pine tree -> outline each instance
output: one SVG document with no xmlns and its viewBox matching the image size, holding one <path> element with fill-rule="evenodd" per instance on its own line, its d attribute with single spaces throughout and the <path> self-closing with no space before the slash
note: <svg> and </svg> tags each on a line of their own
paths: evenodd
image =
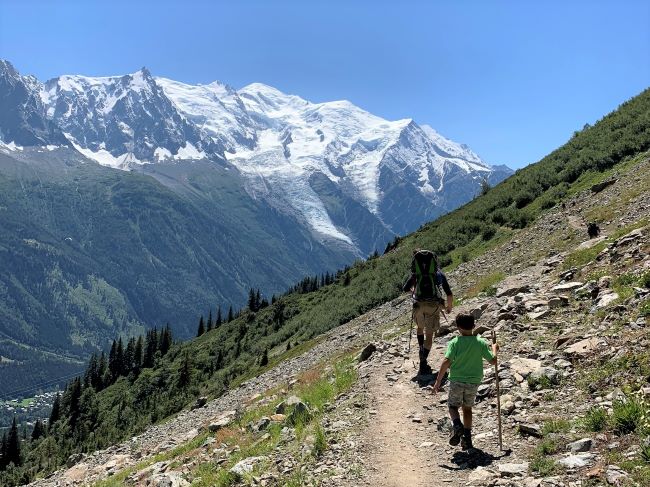
<svg viewBox="0 0 650 487">
<path fill-rule="evenodd" d="M 118 340 L 116 355 L 116 367 L 117 373 L 116 380 L 120 376 L 126 375 L 125 358 L 125 354 L 122 337 L 121 336 Z"/>
<path fill-rule="evenodd" d="M 292 350 L 291 349 L 291 342 L 289 341 L 287 342 L 286 351 Z"/>
<path fill-rule="evenodd" d="M 98 360 L 97 356 L 94 352 L 90 358 L 84 376 L 84 387 L 94 387 L 98 373 Z"/>
<path fill-rule="evenodd" d="M 163 356 L 168 352 L 171 347 L 173 341 L 171 328 L 168 322 L 165 327 L 161 332 L 160 337 L 160 341 L 159 350 Z"/>
<path fill-rule="evenodd" d="M 115 381 L 119 373 L 119 369 L 117 355 L 117 341 L 113 340 L 108 359 L 108 367 L 110 375 L 111 385 Z"/>
<path fill-rule="evenodd" d="M 22 464 L 21 460 L 20 447 L 20 440 L 15 416 L 14 416 L 11 428 L 8 435 L 7 440 L 6 455 L 5 460 L 7 464 L 12 463 L 16 466 L 20 466 Z"/>
<path fill-rule="evenodd" d="M 209 314 L 206 329 L 206 331 L 210 331 L 213 329 L 212 314 L 211 309 L 210 307 Z"/>
<path fill-rule="evenodd" d="M 97 383 L 95 386 L 95 390 L 99 391 L 103 389 L 107 386 L 108 382 L 107 383 L 108 368 L 106 356 L 103 350 L 99 358 L 98 367 L 98 372 Z"/>
<path fill-rule="evenodd" d="M 205 329 L 204 320 L 203 316 L 201 315 L 197 332 L 197 337 L 199 337 L 205 333 Z"/>
<path fill-rule="evenodd" d="M 66 391 L 68 397 L 66 401 L 65 401 L 68 405 L 68 417 L 70 426 L 73 431 L 76 426 L 80 413 L 80 401 L 82 390 L 80 378 L 76 377 L 71 383 L 68 391 Z"/>
<path fill-rule="evenodd" d="M 221 308 L 222 307 L 218 306 L 217 313 L 217 317 L 215 321 L 215 328 L 219 328 L 221 326 L 222 322 L 222 317 Z"/>
<path fill-rule="evenodd" d="M 61 397 L 58 392 L 53 403 L 53 404 L 48 423 L 48 428 L 51 430 L 53 426 L 60 418 L 61 411 L 60 410 Z"/>
<path fill-rule="evenodd" d="M 131 337 L 128 341 L 124 356 L 124 375 L 127 375 L 136 369 L 134 357 L 135 357 L 135 351 L 136 341 L 135 337 Z"/>
<path fill-rule="evenodd" d="M 189 385 L 191 381 L 191 365 L 189 355 L 186 351 L 183 358 L 183 362 L 180 369 L 177 384 L 178 388 L 183 389 Z"/>
<path fill-rule="evenodd" d="M 265 349 L 261 358 L 260 362 L 260 366 L 264 366 L 268 365 L 268 351 L 265 347 Z"/>
<path fill-rule="evenodd" d="M 42 437 L 46 436 L 46 431 L 40 419 L 37 419 L 37 420 L 32 431 L 31 436 L 32 441 L 36 441 Z"/>
<path fill-rule="evenodd" d="M 139 374 L 140 370 L 142 366 L 143 356 L 143 350 L 144 344 L 142 334 L 137 339 L 134 352 L 134 356 L 133 358 L 135 371 L 136 375 Z"/>
<path fill-rule="evenodd" d="M 259 288 L 258 288 L 256 292 L 255 299 L 255 311 L 259 311 L 261 308 L 261 296 Z"/>
<path fill-rule="evenodd" d="M 8 464 L 7 456 L 8 440 L 6 432 L 4 434 L 3 432 L 2 440 L 0 444 L 0 471 L 4 470 Z"/>
<path fill-rule="evenodd" d="M 145 341 L 145 345 L 143 363 L 143 368 L 149 368 L 153 367 L 155 359 L 155 355 L 158 350 L 158 338 L 157 329 L 153 328 L 147 332 Z"/>
<path fill-rule="evenodd" d="M 230 305 L 227 318 L 227 322 L 229 322 L 233 321 L 234 317 L 233 312 L 232 305 Z"/>
<path fill-rule="evenodd" d="M 219 348 L 217 352 L 217 354 L 215 362 L 215 369 L 218 370 L 222 367 L 223 363 L 223 352 L 221 348 Z"/>
<path fill-rule="evenodd" d="M 249 310 L 254 312 L 256 311 L 255 298 L 255 293 L 252 287 L 249 290 L 248 304 L 248 308 Z"/>
</svg>

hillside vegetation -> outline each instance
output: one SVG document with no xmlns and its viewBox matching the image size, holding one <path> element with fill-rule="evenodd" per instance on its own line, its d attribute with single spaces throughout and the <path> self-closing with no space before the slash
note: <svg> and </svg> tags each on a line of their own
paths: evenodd
<svg viewBox="0 0 650 487">
<path fill-rule="evenodd" d="M 414 233 L 389 245 L 385 254 L 356 264 L 337 273 L 333 282 L 310 292 L 295 291 L 280 297 L 268 306 L 256 311 L 246 309 L 236 318 L 208 331 L 193 341 L 174 344 L 166 355 L 157 357 L 153 367 L 129 371 L 99 393 L 91 386 L 72 381 L 60 400 L 60 419 L 52 424 L 47 437 L 24 443 L 22 467 L 9 469 L 2 480 L 9 485 L 57 467 L 73 452 L 94 450 L 132 435 L 145 427 L 178 411 L 199 396 L 217 396 L 228 388 L 293 355 L 307 350 L 321 334 L 398 295 L 414 247 L 425 247 L 434 250 L 440 257 L 441 263 L 448 268 L 483 252 L 532 222 L 543 212 L 564 200 L 577 191 L 603 178 L 607 170 L 635 155 L 650 149 L 650 90 L 646 90 L 594 125 L 574 134 L 570 141 L 537 163 L 519 171 L 513 176 L 463 207 L 424 226 Z"/>
</svg>

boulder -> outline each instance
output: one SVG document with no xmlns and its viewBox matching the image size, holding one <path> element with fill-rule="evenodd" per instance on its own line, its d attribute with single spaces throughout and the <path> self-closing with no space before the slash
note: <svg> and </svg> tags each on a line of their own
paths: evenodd
<svg viewBox="0 0 650 487">
<path fill-rule="evenodd" d="M 207 397 L 200 397 L 198 398 L 197 398 L 194 404 L 191 409 L 193 410 L 198 409 L 204 407 L 207 403 Z"/>
<path fill-rule="evenodd" d="M 606 289 L 610 287 L 613 279 L 611 276 L 603 276 L 599 278 L 597 283 L 598 287 L 602 289 Z"/>
<path fill-rule="evenodd" d="M 527 474 L 529 466 L 529 462 L 524 462 L 522 463 L 502 463 L 497 466 L 499 473 L 503 476 L 522 476 Z"/>
<path fill-rule="evenodd" d="M 183 478 L 179 472 L 167 472 L 169 473 L 164 473 L 153 475 L 150 481 L 149 485 L 153 487 L 185 487 L 191 485 L 188 481 Z"/>
<path fill-rule="evenodd" d="M 609 485 L 620 486 L 628 485 L 630 478 L 628 474 L 619 467 L 614 465 L 608 465 L 605 473 L 605 477 Z"/>
<path fill-rule="evenodd" d="M 66 462 L 66 466 L 69 468 L 73 467 L 75 465 L 83 460 L 85 456 L 83 453 L 76 453 L 69 456 Z"/>
<path fill-rule="evenodd" d="M 240 461 L 231 468 L 230 472 L 240 479 L 246 475 L 252 473 L 256 465 L 262 461 L 266 460 L 266 457 L 257 456 L 259 457 L 249 457 L 244 459 Z"/>
<path fill-rule="evenodd" d="M 556 296 L 549 299 L 548 304 L 548 305 L 550 309 L 554 309 L 568 306 L 569 302 L 569 301 L 568 297 L 561 295 L 560 296 Z"/>
<path fill-rule="evenodd" d="M 271 422 L 270 418 L 265 416 L 265 417 L 260 418 L 256 423 L 252 423 L 252 421 L 249 425 L 249 430 L 253 432 L 261 432 L 267 429 Z"/>
<path fill-rule="evenodd" d="M 552 367 L 545 366 L 537 369 L 530 374 L 529 379 L 531 381 L 537 382 L 541 381 L 545 378 L 549 380 L 551 384 L 558 385 L 560 382 L 561 376 L 560 372 L 556 369 Z"/>
<path fill-rule="evenodd" d="M 290 424 L 296 424 L 300 420 L 307 420 L 311 418 L 312 414 L 308 406 L 304 402 L 300 401 L 294 405 L 292 410 L 287 416 L 287 422 Z"/>
<path fill-rule="evenodd" d="M 208 427 L 208 430 L 213 433 L 218 431 L 223 428 L 227 427 L 232 421 L 233 420 L 231 416 L 224 416 L 210 423 Z"/>
<path fill-rule="evenodd" d="M 614 292 L 610 292 L 612 293 L 601 294 L 596 304 L 596 309 L 601 309 L 606 307 L 619 298 L 618 294 Z"/>
<path fill-rule="evenodd" d="M 558 292 L 562 292 L 571 291 L 579 288 L 583 286 L 585 284 L 584 283 L 577 281 L 573 281 L 561 284 L 560 284 L 553 287 L 552 290 Z"/>
<path fill-rule="evenodd" d="M 280 403 L 276 406 L 276 414 L 284 414 L 288 407 L 296 404 L 300 402 L 301 402 L 300 398 L 294 395 L 293 395 L 288 398 Z"/>
<path fill-rule="evenodd" d="M 546 310 L 535 312 L 528 313 L 527 316 L 532 320 L 537 320 L 542 319 L 550 315 L 551 312 L 550 309 L 546 309 Z"/>
<path fill-rule="evenodd" d="M 526 283 L 516 282 L 508 282 L 505 279 L 497 288 L 496 297 L 513 296 L 520 293 L 525 293 L 530 292 L 531 288 L 530 284 Z"/>
<path fill-rule="evenodd" d="M 510 370 L 514 373 L 516 373 L 525 378 L 531 373 L 536 370 L 540 368 L 542 365 L 541 361 L 533 359 L 517 357 L 511 358 L 509 362 Z"/>
<path fill-rule="evenodd" d="M 580 453 L 578 454 L 570 455 L 559 460 L 558 459 L 558 463 L 568 469 L 575 469 L 585 467 L 592 464 L 595 458 L 595 455 L 591 453 Z"/>
<path fill-rule="evenodd" d="M 377 349 L 376 345 L 373 343 L 369 343 L 362 351 L 359 357 L 359 362 L 363 362 L 369 359 L 372 355 Z"/>
<path fill-rule="evenodd" d="M 593 353 L 599 346 L 599 340 L 596 336 L 576 342 L 565 348 L 565 352 L 568 356 L 575 357 L 584 357 L 589 355 Z"/>
<path fill-rule="evenodd" d="M 543 436 L 540 426 L 536 424 L 530 423 L 521 423 L 518 427 L 521 434 L 542 438 Z"/>
<path fill-rule="evenodd" d="M 566 445 L 567 450 L 569 450 L 573 453 L 588 452 L 591 448 L 594 441 L 590 438 L 585 438 L 570 443 Z"/>
</svg>

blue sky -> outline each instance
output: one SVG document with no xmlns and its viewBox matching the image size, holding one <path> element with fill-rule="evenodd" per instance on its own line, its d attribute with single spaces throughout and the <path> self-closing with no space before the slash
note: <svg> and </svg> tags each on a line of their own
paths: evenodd
<svg viewBox="0 0 650 487">
<path fill-rule="evenodd" d="M 10 60 L 24 74 L 32 74 L 43 80 L 62 74 L 108 75 L 125 74 L 146 65 L 154 74 L 192 83 L 205 83 L 218 79 L 238 88 L 252 82 L 262 82 L 316 102 L 343 98 L 387 119 L 411 118 L 427 124 L 456 141 L 466 143 L 491 164 L 504 163 L 515 168 L 534 162 L 567 140 L 575 130 L 592 123 L 650 85 L 650 2 L 644 1 L 449 1 L 236 1 L 226 2 L 104 1 L 0 0 L 0 57 Z"/>
</svg>

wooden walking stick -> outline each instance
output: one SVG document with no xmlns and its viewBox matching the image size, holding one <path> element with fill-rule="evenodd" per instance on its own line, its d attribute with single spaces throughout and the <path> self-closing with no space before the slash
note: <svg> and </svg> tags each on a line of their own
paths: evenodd
<svg viewBox="0 0 650 487">
<path fill-rule="evenodd" d="M 498 360 L 495 364 L 495 382 L 496 388 L 497 410 L 498 432 L 499 448 L 502 452 L 503 449 L 502 442 L 502 428 L 501 419 L 500 396 L 499 374 L 498 367 Z M 496 334 L 495 330 L 492 330 L 492 343 L 495 344 L 497 343 L 496 338 Z"/>
</svg>

